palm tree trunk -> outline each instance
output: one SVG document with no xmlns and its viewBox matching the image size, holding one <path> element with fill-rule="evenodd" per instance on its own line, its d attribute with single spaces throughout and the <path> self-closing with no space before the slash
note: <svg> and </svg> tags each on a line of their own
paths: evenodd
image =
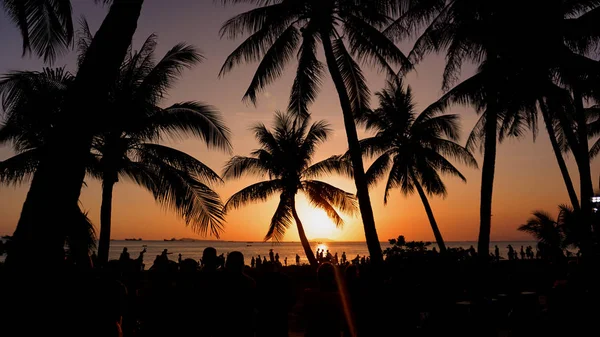
<svg viewBox="0 0 600 337">
<path fill-rule="evenodd" d="M 489 108 L 484 112 L 487 114 L 485 124 L 484 156 L 482 170 L 482 177 L 480 201 L 480 228 L 478 242 L 478 255 L 481 260 L 489 260 L 489 249 L 491 230 L 491 225 L 493 188 L 497 145 L 497 114 L 494 108 Z"/>
<path fill-rule="evenodd" d="M 580 206 L 577 195 L 574 188 L 569 172 L 564 159 L 562 155 L 562 152 L 557 140 L 553 124 L 553 121 L 549 114 L 548 108 L 542 98 L 539 101 L 540 108 L 551 144 L 560 170 L 570 199 L 574 210 L 578 211 L 580 210 Z"/>
<path fill-rule="evenodd" d="M 377 232 L 364 169 L 361 150 L 349 97 L 341 74 L 337 65 L 331 41 L 328 32 L 322 31 L 320 35 L 322 40 L 328 68 L 337 91 L 342 109 L 349 150 L 352 163 L 355 183 L 357 190 L 357 197 L 364 228 L 366 240 L 372 263 L 379 265 L 383 262 L 383 256 Z"/>
<path fill-rule="evenodd" d="M 434 234 L 435 238 L 441 254 L 446 252 L 446 247 L 441 233 L 439 229 L 426 195 L 420 184 L 416 178 L 412 170 L 410 173 L 414 184 L 421 199 L 428 217 L 431 226 Z"/>
<path fill-rule="evenodd" d="M 575 108 L 578 141 L 580 146 L 580 155 L 578 159 L 577 158 L 580 178 L 580 191 L 582 218 L 584 227 L 583 232 L 586 239 L 582 244 L 582 254 L 587 255 L 591 252 L 593 246 L 591 242 L 591 238 L 592 214 L 592 197 L 594 196 L 593 183 L 591 177 L 591 169 L 590 162 L 586 113 L 584 108 L 582 94 L 575 88 L 573 92 Z"/>
<path fill-rule="evenodd" d="M 101 113 L 106 110 L 104 107 L 109 87 L 115 80 L 136 28 L 142 5 L 144 0 L 115 0 L 100 28 L 96 34 L 76 77 L 73 91 L 67 99 L 66 106 L 46 151 L 34 176 L 13 237 L 14 241 L 6 261 L 8 266 L 39 269 L 46 268 L 56 271 L 64 262 L 65 221 L 69 221 L 68 213 L 77 208 L 93 134 L 99 125 Z"/>
<path fill-rule="evenodd" d="M 292 213 L 296 223 L 300 240 L 308 260 L 312 267 L 318 265 L 318 263 L 313 252 L 309 242 L 307 238 L 301 221 L 297 213 L 295 205 L 295 198 L 292 198 L 291 203 Z"/>
<path fill-rule="evenodd" d="M 99 241 L 98 246 L 98 260 L 101 265 L 104 265 L 108 262 L 109 256 L 111 233 L 111 225 L 112 203 L 113 190 L 116 179 L 114 179 L 114 175 L 105 173 L 103 178 L 102 193 L 102 198 L 100 214 L 100 220 L 101 224 Z"/>
</svg>

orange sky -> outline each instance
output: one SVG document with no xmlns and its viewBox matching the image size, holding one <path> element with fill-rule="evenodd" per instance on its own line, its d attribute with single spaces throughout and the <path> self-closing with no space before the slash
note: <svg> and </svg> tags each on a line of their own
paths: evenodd
<svg viewBox="0 0 600 337">
<path fill-rule="evenodd" d="M 218 79 L 217 74 L 225 58 L 240 41 L 219 40 L 218 31 L 221 23 L 245 7 L 223 8 L 210 1 L 171 0 L 167 8 L 164 1 L 146 1 L 134 43 L 137 48 L 150 33 L 157 33 L 159 38 L 158 56 L 182 40 L 198 46 L 208 58 L 203 64 L 186 73 L 164 104 L 190 100 L 202 100 L 218 107 L 232 131 L 235 154 L 246 155 L 257 146 L 248 127 L 259 121 L 270 123 L 273 111 L 285 109 L 293 74 L 293 63 L 283 78 L 264 92 L 256 107 L 241 102 L 241 98 L 250 80 L 256 65 L 247 65 L 236 69 L 224 78 Z M 545 131 L 541 130 L 535 144 L 530 134 L 519 140 L 510 139 L 499 146 L 496 171 L 492 225 L 492 240 L 515 240 L 528 238 L 515 230 L 536 208 L 556 213 L 557 205 L 569 201 Z M 175 237 L 198 237 L 174 214 L 161 208 L 146 191 L 128 182 L 121 182 L 115 187 L 113 213 L 113 238 L 140 237 L 147 239 L 159 239 Z M 441 231 L 447 241 L 476 240 L 478 236 L 480 171 L 459 166 L 468 180 L 467 185 L 454 178 L 446 179 L 449 194 L 446 199 L 435 197 L 430 200 Z M 382 241 L 402 234 L 411 240 L 434 240 L 420 199 L 416 195 L 405 197 L 396 191 L 392 193 L 387 206 L 383 206 L 383 186 L 372 189 L 371 196 L 379 236 Z M 263 238 L 276 205 L 276 199 L 266 203 L 252 205 L 230 213 L 227 217 L 226 229 L 221 238 L 225 240 L 257 241 Z M 312 108 L 313 119 L 325 119 L 331 123 L 335 131 L 331 140 L 320 148 L 315 159 L 319 160 L 345 151 L 347 144 L 338 101 L 331 81 L 327 78 L 317 101 Z M 365 240 L 359 218 L 346 217 L 346 226 L 337 230 L 320 211 L 313 210 L 299 197 L 298 211 L 305 224 L 308 238 L 330 238 L 336 240 Z M 407 82 L 412 86 L 420 110 L 441 95 L 440 83 L 443 57 L 430 56 L 408 76 Z M 20 41 L 17 30 L 3 19 L 0 23 L 0 43 L 5 47 L 0 59 L 0 72 L 11 70 L 38 70 L 44 65 L 34 58 L 21 58 Z M 11 234 L 14 230 L 28 186 L 15 187 L 0 186 L 0 234 Z M 198 140 L 170 144 L 204 161 L 218 173 L 228 158 L 225 154 L 207 151 Z M 99 226 L 100 183 L 88 178 L 80 199 L 95 224 Z M 106 10 L 87 1 L 73 1 L 76 18 L 84 13 L 93 29 L 99 26 Z M 463 140 L 475 121 L 475 114 L 471 108 L 455 107 L 447 112 L 462 114 Z M 250 178 L 226 183 L 216 189 L 224 199 L 256 179 Z M 374 92 L 383 86 L 383 76 L 364 67 L 370 87 Z M 339 177 L 323 177 L 330 184 L 355 192 L 353 182 Z M 58 60 L 55 65 L 73 69 L 75 56 L 71 54 Z M 284 240 L 298 240 L 296 229 L 291 227 Z M 577 171 L 572 159 L 568 159 L 573 180 L 577 183 Z M 594 181 L 597 181 L 599 167 L 597 159 L 592 165 Z M 0 150 L 0 161 L 11 155 L 10 149 L 4 148 Z M 410 43 L 400 45 L 406 53 L 410 49 Z M 481 155 L 477 152 L 476 156 L 481 167 Z"/>
</svg>

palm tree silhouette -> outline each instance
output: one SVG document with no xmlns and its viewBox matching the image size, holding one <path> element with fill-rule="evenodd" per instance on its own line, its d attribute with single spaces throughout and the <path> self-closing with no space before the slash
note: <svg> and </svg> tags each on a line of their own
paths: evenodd
<svg viewBox="0 0 600 337">
<path fill-rule="evenodd" d="M 557 120 L 562 128 L 561 132 L 572 150 L 577 163 L 580 179 L 581 210 L 591 216 L 591 197 L 593 193 L 588 152 L 586 121 L 581 98 L 592 95 L 589 82 L 594 82 L 600 70 L 598 63 L 583 56 L 596 45 L 597 33 L 589 24 L 600 15 L 599 4 L 585 0 L 548 2 L 542 1 L 532 3 L 525 9 L 517 11 L 512 9 L 519 4 L 504 1 L 476 2 L 469 0 L 447 2 L 433 1 L 438 7 L 429 11 L 420 12 L 435 17 L 411 53 L 412 61 L 418 60 L 431 50 L 447 48 L 447 64 L 444 84 L 445 88 L 457 78 L 456 73 L 465 59 L 481 64 L 485 63 L 487 68 L 497 67 L 498 81 L 506 83 L 504 90 L 513 94 L 498 94 L 496 89 L 485 94 L 489 113 L 490 103 L 520 106 L 529 116 L 520 118 L 535 122 L 539 105 L 571 202 L 578 208 L 578 201 L 559 146 L 553 141 Z M 482 180 L 480 247 L 486 253 L 488 248 L 493 182 L 493 164 L 492 159 L 495 155 L 491 137 L 486 137 L 490 141 L 485 146 Z M 488 135 L 493 135 L 494 123 L 485 128 Z M 523 92 L 514 91 L 511 86 L 523 88 Z M 509 117 L 509 125 L 518 114 Z M 535 124 L 529 123 L 531 127 L 535 134 Z M 554 107 L 560 107 L 553 112 L 548 109 Z M 497 100 L 503 95 L 502 101 Z"/>
<path fill-rule="evenodd" d="M 320 173 L 318 167 L 322 164 L 318 163 L 311 166 L 311 160 L 318 145 L 326 140 L 331 132 L 328 124 L 321 120 L 310 125 L 308 118 L 298 119 L 294 114 L 276 112 L 274 119 L 273 129 L 269 130 L 263 123 L 253 126 L 255 137 L 261 146 L 248 157 L 236 156 L 229 160 L 224 169 L 223 179 L 239 178 L 247 174 L 263 177 L 267 175 L 269 179 L 246 187 L 229 198 L 225 205 L 225 210 L 238 208 L 250 202 L 265 201 L 275 193 L 279 194 L 280 200 L 264 240 L 281 240 L 294 219 L 298 230 L 300 240 L 311 265 L 317 265 L 316 260 L 295 207 L 295 196 L 299 191 L 303 192 L 312 205 L 322 209 L 337 226 L 343 226 L 343 220 L 336 209 L 353 214 L 357 209 L 355 199 L 353 195 L 324 182 L 312 179 Z"/>
<path fill-rule="evenodd" d="M 33 51 L 37 55 L 43 58 L 44 61 L 53 62 L 59 54 L 68 48 L 72 42 L 73 38 L 73 33 L 72 10 L 70 0 L 61 0 L 57 1 L 47 0 L 2 0 L 2 4 L 5 12 L 13 23 L 19 28 L 22 37 L 23 47 L 23 54 Z"/>
<path fill-rule="evenodd" d="M 95 137 L 88 165 L 88 172 L 102 181 L 101 225 L 98 258 L 99 262 L 104 263 L 108 261 L 110 238 L 112 198 L 114 184 L 124 177 L 140 185 L 152 193 L 158 202 L 174 210 L 197 231 L 203 234 L 210 233 L 218 237 L 222 229 L 222 204 L 218 195 L 208 185 L 222 181 L 220 177 L 200 161 L 178 150 L 156 143 L 166 136 L 177 137 L 192 135 L 204 140 L 208 146 L 230 151 L 229 131 L 224 125 L 218 113 L 211 107 L 198 102 L 182 102 L 163 109 L 157 106 L 183 70 L 201 61 L 201 56 L 195 48 L 182 44 L 176 45 L 158 62 L 153 62 L 156 40 L 152 34 L 137 53 L 132 53 L 126 58 L 113 91 L 109 109 L 121 112 L 116 116 L 106 114 L 110 120 Z M 17 183 L 23 181 L 25 175 L 36 169 L 40 151 L 45 145 L 52 123 L 61 112 L 61 104 L 74 78 L 61 69 L 41 72 L 18 72 L 9 75 L 0 85 L 4 106 L 8 108 L 8 117 L 0 132 L 0 142 L 12 140 L 19 154 L 0 163 L 0 181 Z M 44 115 L 44 119 L 39 119 L 37 115 Z"/>
<path fill-rule="evenodd" d="M 519 38 L 523 35 L 531 36 L 537 34 L 539 27 L 530 24 L 531 13 L 527 11 L 519 12 L 505 2 L 488 1 L 484 2 L 464 0 L 450 2 L 431 0 L 418 1 L 413 9 L 394 23 L 389 30 L 390 34 L 397 32 L 404 34 L 413 32 L 416 27 L 426 23 L 426 28 L 415 44 L 409 56 L 414 63 L 418 62 L 427 54 L 433 51 L 446 50 L 446 64 L 443 77 L 443 89 L 448 90 L 458 79 L 458 75 L 463 63 L 467 61 L 479 65 L 477 73 L 452 89 L 428 109 L 444 109 L 448 103 L 470 104 L 474 106 L 481 116 L 470 135 L 467 145 L 469 151 L 481 140 L 484 155 L 482 169 L 482 179 L 480 203 L 480 229 L 478 245 L 479 256 L 485 259 L 489 256 L 489 244 L 491 228 L 491 214 L 497 142 L 508 135 L 519 136 L 525 132 L 525 125 L 536 133 L 537 107 L 540 91 L 549 87 L 548 82 L 540 81 L 534 71 L 527 70 L 519 56 L 529 49 L 526 42 L 531 39 Z M 392 28 L 397 26 L 404 27 L 404 31 Z M 563 156 L 558 153 L 559 164 Z M 565 176 L 565 183 L 569 186 L 568 181 Z"/>
<path fill-rule="evenodd" d="M 111 6 L 79 68 L 73 87 L 66 99 L 61 118 L 57 119 L 47 145 L 42 153 L 40 162 L 32 178 L 30 188 L 23 206 L 6 262 L 8 268 L 28 268 L 34 265 L 49 270 L 54 270 L 63 264 L 65 229 L 68 225 L 65 221 L 78 203 L 94 134 L 94 129 L 108 104 L 108 95 L 119 74 L 119 70 L 131 42 L 144 0 L 113 0 Z M 35 252 L 44 251 L 42 255 Z"/>
<path fill-rule="evenodd" d="M 577 237 L 578 233 L 576 229 L 580 227 L 577 222 L 581 220 L 578 216 L 580 214 L 572 209 L 574 208 L 564 205 L 559 205 L 559 211 L 558 218 L 554 219 L 550 214 L 544 211 L 537 211 L 533 212 L 533 216 L 524 224 L 519 227 L 518 230 L 532 235 L 538 242 L 538 246 L 543 253 L 548 257 L 555 259 L 564 257 L 564 250 L 571 245 L 577 246 L 580 238 Z"/>
<path fill-rule="evenodd" d="M 324 0 L 320 1 L 306 0 L 294 1 L 221 0 L 225 3 L 248 3 L 259 7 L 231 18 L 221 27 L 221 36 L 234 39 L 246 34 L 250 35 L 227 58 L 221 70 L 221 75 L 231 71 L 234 66 L 242 63 L 260 61 L 255 74 L 243 98 L 256 103 L 257 94 L 281 75 L 289 62 L 295 57 L 299 60 L 295 79 L 292 87 L 288 110 L 299 116 L 307 116 L 310 104 L 316 99 L 324 74 L 325 67 L 317 58 L 318 42 L 323 48 L 327 67 L 336 88 L 342 110 L 360 209 L 371 260 L 375 263 L 383 262 L 381 246 L 377 235 L 354 117 L 359 116 L 369 108 L 370 92 L 357 61 L 376 65 L 388 75 L 396 75 L 395 67 L 410 68 L 410 63 L 394 43 L 379 30 L 392 23 L 390 16 L 396 12 L 397 6 L 389 1 Z"/>
<path fill-rule="evenodd" d="M 436 240 L 441 252 L 447 250 L 426 194 L 446 196 L 447 192 L 445 185 L 441 179 L 440 173 L 456 176 L 467 182 L 465 178 L 456 167 L 449 162 L 446 157 L 451 157 L 470 167 L 478 167 L 475 159 L 467 149 L 458 144 L 460 128 L 458 115 L 438 115 L 438 111 L 429 110 L 417 115 L 410 86 L 405 89 L 401 78 L 388 82 L 386 88 L 376 94 L 379 101 L 379 107 L 363 116 L 367 130 L 376 132 L 375 136 L 361 140 L 361 145 L 366 154 L 377 157 L 366 173 L 368 181 L 371 185 L 387 176 L 383 202 L 387 204 L 390 190 L 397 187 L 406 195 L 412 194 L 416 189 L 422 201 Z"/>
</svg>

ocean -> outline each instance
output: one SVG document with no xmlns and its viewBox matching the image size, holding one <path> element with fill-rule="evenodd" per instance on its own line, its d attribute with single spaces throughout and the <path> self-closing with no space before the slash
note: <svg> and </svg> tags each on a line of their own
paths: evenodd
<svg viewBox="0 0 600 337">
<path fill-rule="evenodd" d="M 252 256 L 268 256 L 269 250 L 273 249 L 275 253 L 279 253 L 281 262 L 287 257 L 289 264 L 294 264 L 296 253 L 300 256 L 301 263 L 307 263 L 303 248 L 299 242 L 283 242 L 279 243 L 263 242 L 212 241 L 199 240 L 195 241 L 169 241 L 147 240 L 140 241 L 112 240 L 111 242 L 109 259 L 118 259 L 124 247 L 127 247 L 131 258 L 135 259 L 144 247 L 148 250 L 143 258 L 147 269 L 151 266 L 155 257 L 165 249 L 170 253 L 169 258 L 175 262 L 178 258 L 178 254 L 182 254 L 183 259 L 190 258 L 197 261 L 201 258 L 203 250 L 207 247 L 214 247 L 219 255 L 235 251 L 242 252 L 248 265 Z M 356 242 L 334 241 L 335 242 L 311 243 L 314 251 L 318 248 L 328 250 L 334 255 L 337 251 L 339 258 L 344 251 L 350 261 L 358 255 L 363 256 L 369 253 L 365 242 Z M 509 244 L 518 251 L 522 245 L 536 247 L 536 241 L 491 241 L 490 246 L 490 252 L 494 251 L 495 244 L 499 247 L 501 256 L 506 258 Z M 446 242 L 447 247 L 468 249 L 470 246 L 477 247 L 477 242 L 471 241 Z M 391 246 L 388 242 L 381 242 L 382 250 Z M 0 256 L 0 262 L 4 262 L 5 256 Z M 438 247 L 433 243 L 428 248 Z"/>
<path fill-rule="evenodd" d="M 109 259 L 118 259 L 124 247 L 127 247 L 131 258 L 135 259 L 144 247 L 148 250 L 144 257 L 146 268 L 150 267 L 156 256 L 166 249 L 170 252 L 169 259 L 176 261 L 179 253 L 183 259 L 190 258 L 197 261 L 201 258 L 203 250 L 207 247 L 214 247 L 219 255 L 234 251 L 242 252 L 248 265 L 252 256 L 268 256 L 270 248 L 280 255 L 280 261 L 284 263 L 284 258 L 288 257 L 288 264 L 294 264 L 296 253 L 300 256 L 301 263 L 307 263 L 303 248 L 299 242 L 284 242 L 280 243 L 262 242 L 203 241 L 136 241 L 112 240 Z M 358 255 L 363 256 L 369 253 L 365 242 L 338 242 L 311 243 L 314 251 L 318 248 L 328 250 L 334 255 L 337 251 L 339 258 L 344 251 L 350 261 Z M 527 247 L 529 245 L 536 247 L 536 241 L 492 241 L 490 245 L 490 251 L 494 252 L 494 246 L 498 245 L 502 256 L 507 257 L 507 247 L 510 243 L 518 252 L 521 246 Z M 470 246 L 477 247 L 477 242 L 446 242 L 447 247 L 468 249 Z M 382 250 L 390 246 L 388 242 L 381 242 Z M 429 248 L 438 247 L 434 242 Z"/>
</svg>

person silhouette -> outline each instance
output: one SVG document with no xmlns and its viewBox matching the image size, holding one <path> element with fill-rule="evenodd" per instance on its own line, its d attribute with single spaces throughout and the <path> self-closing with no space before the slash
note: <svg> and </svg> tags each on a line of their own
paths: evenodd
<svg viewBox="0 0 600 337">
<path fill-rule="evenodd" d="M 343 316 L 342 305 L 337 286 L 335 266 L 328 262 L 323 262 L 317 270 L 318 288 L 305 290 L 304 310 L 303 311 L 305 319 L 305 337 L 328 337 L 339 336 L 342 329 Z"/>
<path fill-rule="evenodd" d="M 288 336 L 288 315 L 290 310 L 295 302 L 295 292 L 291 278 L 280 271 L 279 264 L 269 262 L 263 267 L 263 271 L 256 281 L 257 287 L 257 322 L 256 337 L 279 337 Z"/>
<path fill-rule="evenodd" d="M 500 260 L 500 256 L 499 247 L 496 245 L 495 244 L 494 254 L 496 261 L 499 261 Z"/>
<path fill-rule="evenodd" d="M 287 257 L 285 257 L 284 260 L 284 266 L 287 266 Z"/>
<path fill-rule="evenodd" d="M 523 245 L 522 247 L 521 245 L 520 252 L 521 260 L 524 260 L 525 258 L 525 254 L 526 256 L 524 249 Z"/>
<path fill-rule="evenodd" d="M 260 268 L 262 265 L 262 260 L 259 254 L 258 256 L 255 263 L 256 263 L 256 268 Z"/>
<path fill-rule="evenodd" d="M 119 260 L 122 261 L 128 261 L 130 258 L 130 254 L 128 252 L 128 248 L 126 247 L 124 247 L 120 256 Z"/>
<path fill-rule="evenodd" d="M 204 249 L 201 261 L 201 265 L 202 271 L 211 272 L 213 272 L 217 270 L 218 264 L 217 252 L 215 248 L 211 247 L 208 247 Z"/>
<path fill-rule="evenodd" d="M 251 261 L 251 268 L 255 268 L 255 260 L 254 256 L 252 256 Z"/>
<path fill-rule="evenodd" d="M 270 249 L 269 252 L 269 258 L 271 262 L 275 262 L 274 253 L 273 254 L 273 249 Z"/>
<path fill-rule="evenodd" d="M 298 265 L 300 265 L 300 257 L 297 253 L 295 257 L 296 265 L 300 266 Z"/>
<path fill-rule="evenodd" d="M 255 292 L 256 288 L 255 281 L 244 273 L 245 262 L 243 254 L 238 251 L 232 251 L 227 257 L 219 291 L 220 297 L 217 312 L 226 313 L 226 315 L 217 315 L 221 321 L 217 332 L 218 336 L 235 336 L 246 337 L 254 336 L 254 315 L 256 300 Z"/>
</svg>

